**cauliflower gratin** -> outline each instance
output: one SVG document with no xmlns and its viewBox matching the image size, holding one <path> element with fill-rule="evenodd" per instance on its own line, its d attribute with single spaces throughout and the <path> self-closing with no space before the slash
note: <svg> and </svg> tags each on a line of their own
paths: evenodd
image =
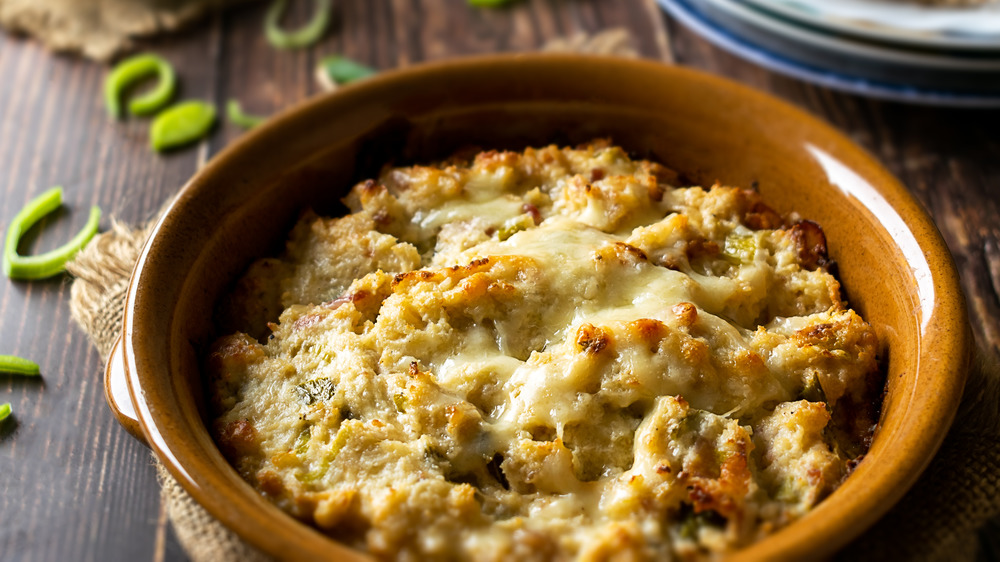
<svg viewBox="0 0 1000 562">
<path fill-rule="evenodd" d="M 803 515 L 837 487 L 864 453 L 876 420 L 879 391 L 876 336 L 869 325 L 843 303 L 838 281 L 828 271 L 824 234 L 815 223 L 782 218 L 761 202 L 755 191 L 725 187 L 677 189 L 677 175 L 657 163 L 630 159 L 622 149 L 599 140 L 577 148 L 528 148 L 523 153 L 490 151 L 433 165 L 384 169 L 379 178 L 356 185 L 345 200 L 353 213 L 336 219 L 306 213 L 293 229 L 282 256 L 255 261 L 219 309 L 218 320 L 233 333 L 216 341 L 206 359 L 215 440 L 244 479 L 280 508 L 340 540 L 385 559 L 564 560 L 692 560 L 717 557 L 759 539 Z"/>
</svg>

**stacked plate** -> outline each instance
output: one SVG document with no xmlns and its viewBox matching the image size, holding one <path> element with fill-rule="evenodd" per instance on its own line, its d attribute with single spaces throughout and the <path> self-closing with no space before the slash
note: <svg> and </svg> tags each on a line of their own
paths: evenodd
<svg viewBox="0 0 1000 562">
<path fill-rule="evenodd" d="M 919 103 L 960 106 L 1000 107 L 1000 2 L 973 7 L 933 7 L 897 0 L 658 0 L 669 13 L 713 43 L 741 57 L 778 72 L 832 88 L 882 98 Z"/>
</svg>

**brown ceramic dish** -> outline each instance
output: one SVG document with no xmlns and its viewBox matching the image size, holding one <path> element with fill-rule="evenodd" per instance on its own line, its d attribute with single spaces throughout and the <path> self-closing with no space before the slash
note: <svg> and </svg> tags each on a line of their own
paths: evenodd
<svg viewBox="0 0 1000 562">
<path fill-rule="evenodd" d="M 741 560 L 816 558 L 833 552 L 875 522 L 914 482 L 937 449 L 950 424 L 962 391 L 970 344 L 965 305 L 951 256 L 930 219 L 901 185 L 869 155 L 827 125 L 779 101 L 736 84 L 688 70 L 639 61 L 552 55 L 523 55 L 462 60 L 387 73 L 292 109 L 251 133 L 213 159 L 180 193 L 145 247 L 130 282 L 122 337 L 107 366 L 107 396 L 120 421 L 136 436 L 149 444 L 178 481 L 213 515 L 261 550 L 284 559 L 368 559 L 288 516 L 256 493 L 224 460 L 205 427 L 199 359 L 212 335 L 211 311 L 219 295 L 253 258 L 276 252 L 300 209 L 308 206 L 336 214 L 339 199 L 354 182 L 374 175 L 383 162 L 432 159 L 469 143 L 492 149 L 579 142 L 606 135 L 637 155 L 662 162 L 698 184 L 756 185 L 768 202 L 781 213 L 796 212 L 823 225 L 851 305 L 877 328 L 888 378 L 880 425 L 868 455 L 841 487 L 810 514 L 734 557 Z"/>
</svg>

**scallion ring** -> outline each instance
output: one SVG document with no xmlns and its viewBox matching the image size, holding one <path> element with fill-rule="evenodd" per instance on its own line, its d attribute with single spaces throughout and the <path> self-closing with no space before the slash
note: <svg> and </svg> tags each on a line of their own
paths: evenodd
<svg viewBox="0 0 1000 562">
<path fill-rule="evenodd" d="M 179 103 L 169 108 L 156 116 L 150 128 L 150 141 L 152 148 L 158 151 L 163 151 L 199 140 L 205 136 L 214 124 L 216 119 L 216 111 L 214 106 L 205 102 L 195 100 Z"/>
<path fill-rule="evenodd" d="M 53 187 L 29 202 L 14 218 L 9 225 L 4 245 L 3 262 L 3 269 L 6 276 L 12 279 L 30 280 L 50 277 L 63 271 L 66 263 L 75 256 L 97 232 L 101 213 L 97 206 L 92 207 L 86 225 L 67 243 L 53 250 L 35 256 L 22 256 L 17 253 L 17 247 L 23 234 L 43 217 L 58 208 L 62 202 L 62 187 Z"/>
<path fill-rule="evenodd" d="M 315 0 L 315 7 L 311 20 L 302 27 L 293 31 L 286 31 L 279 26 L 281 18 L 285 11 L 287 4 L 287 0 L 275 0 L 269 8 L 265 18 L 265 32 L 268 42 L 277 49 L 291 49 L 309 46 L 317 42 L 325 32 L 331 20 L 332 6 L 332 0 Z"/>
<path fill-rule="evenodd" d="M 322 59 L 316 69 L 316 78 L 323 90 L 334 90 L 337 86 L 369 77 L 376 74 L 376 70 L 343 56 L 331 55 Z"/>
<path fill-rule="evenodd" d="M 104 92 L 107 109 L 112 118 L 121 118 L 122 112 L 120 100 L 126 89 L 145 78 L 155 75 L 158 81 L 156 87 L 146 93 L 131 100 L 128 106 L 129 112 L 134 115 L 148 115 L 154 113 L 169 102 L 176 88 L 176 73 L 168 61 L 154 54 L 139 54 L 117 64 L 105 80 Z"/>
<path fill-rule="evenodd" d="M 243 112 L 241 105 L 237 99 L 230 99 L 227 104 L 227 114 L 229 121 L 245 129 L 250 129 L 260 124 L 266 120 L 266 117 L 247 114 Z"/>
<path fill-rule="evenodd" d="M 0 373 L 27 376 L 36 376 L 40 374 L 40 368 L 38 364 L 30 360 L 15 356 L 9 355 L 0 355 Z"/>
<path fill-rule="evenodd" d="M 0 404 L 0 422 L 2 422 L 11 415 L 11 406 L 9 403 Z"/>
</svg>

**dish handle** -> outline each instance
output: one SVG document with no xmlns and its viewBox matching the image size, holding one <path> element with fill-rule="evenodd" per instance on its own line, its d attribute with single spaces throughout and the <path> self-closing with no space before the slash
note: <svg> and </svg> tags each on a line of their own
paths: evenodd
<svg viewBox="0 0 1000 562">
<path fill-rule="evenodd" d="M 148 442 L 140 424 L 131 398 L 127 380 L 127 374 L 122 337 L 119 336 L 112 349 L 107 362 L 104 381 L 105 397 L 107 402 L 118 422 L 131 435 L 148 447 Z"/>
</svg>

